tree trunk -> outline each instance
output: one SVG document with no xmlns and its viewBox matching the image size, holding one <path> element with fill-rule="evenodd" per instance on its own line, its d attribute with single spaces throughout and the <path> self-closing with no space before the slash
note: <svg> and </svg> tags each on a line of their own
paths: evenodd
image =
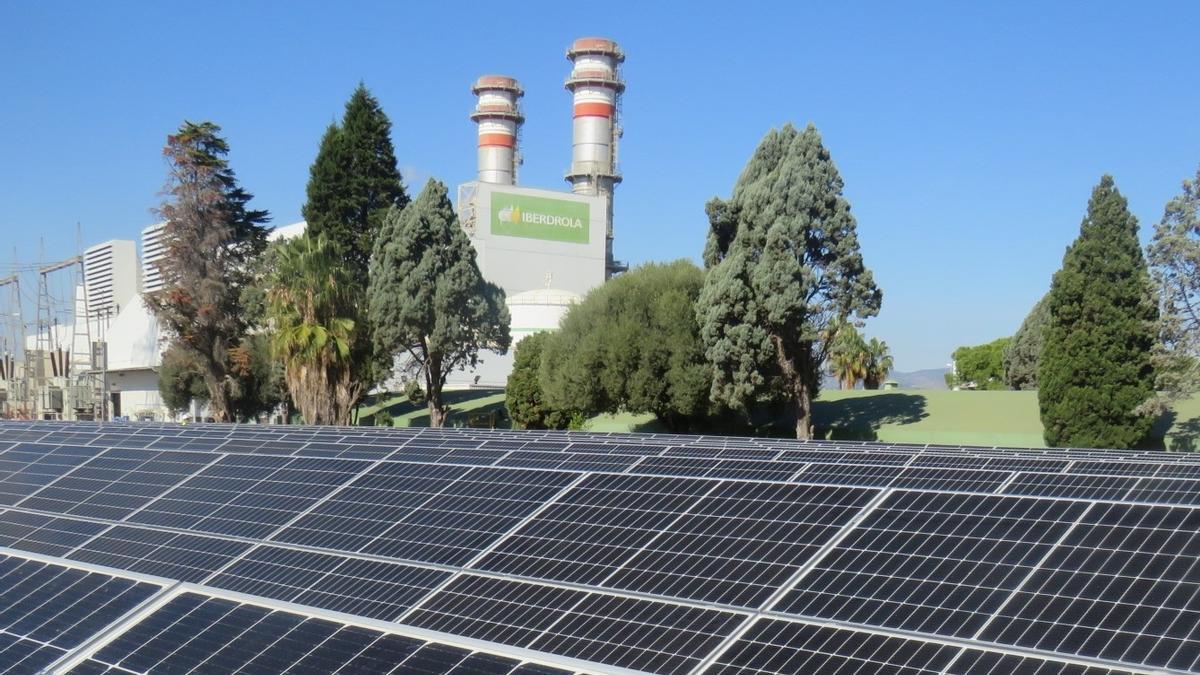
<svg viewBox="0 0 1200 675">
<path fill-rule="evenodd" d="M 442 396 L 442 387 L 444 383 L 441 374 L 441 359 L 439 354 L 431 354 L 428 360 L 425 373 L 427 396 L 431 427 L 438 428 L 443 427 L 448 414 Z"/>
<path fill-rule="evenodd" d="M 811 413 L 811 397 L 808 387 L 802 382 L 796 384 L 795 396 L 796 428 L 796 438 L 800 440 L 810 440 L 812 436 Z"/>
</svg>

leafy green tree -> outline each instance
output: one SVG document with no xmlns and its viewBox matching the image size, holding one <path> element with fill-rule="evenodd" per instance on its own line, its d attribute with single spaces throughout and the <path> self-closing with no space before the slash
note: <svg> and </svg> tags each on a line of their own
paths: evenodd
<svg viewBox="0 0 1200 675">
<path fill-rule="evenodd" d="M 873 337 L 866 344 L 867 365 L 864 380 L 864 388 L 870 390 L 878 390 L 894 368 L 894 359 L 886 342 Z"/>
<path fill-rule="evenodd" d="M 1003 358 L 1012 338 L 1004 337 L 982 345 L 958 347 L 951 356 L 954 360 L 957 376 L 957 384 L 981 390 L 999 390 L 1005 388 Z"/>
<path fill-rule="evenodd" d="M 701 338 L 713 376 L 711 398 L 744 411 L 760 399 L 790 400 L 795 415 L 797 438 L 811 438 L 811 402 L 817 393 L 834 322 L 873 316 L 878 312 L 882 297 L 862 259 L 850 205 L 843 195 L 843 182 L 815 127 L 810 126 L 802 132 L 788 125 L 765 136 L 738 180 L 728 204 L 710 206 L 710 230 L 705 262 L 712 262 L 696 307 Z M 736 223 L 733 238 L 726 243 L 731 221 Z"/>
<path fill-rule="evenodd" d="M 241 305 L 243 289 L 252 282 L 252 262 L 265 249 L 267 212 L 247 208 L 252 195 L 239 186 L 226 158 L 230 149 L 216 124 L 184 122 L 176 134 L 169 136 L 164 152 L 169 168 L 164 192 L 166 198 L 157 211 L 166 223 L 163 235 L 164 254 L 157 264 L 163 280 L 163 289 L 145 295 L 145 300 L 170 337 L 170 344 L 189 354 L 201 372 L 208 394 L 208 401 L 213 419 L 224 423 L 234 418 L 230 403 L 237 383 L 231 368 L 231 350 L 243 343 L 249 328 Z"/>
<path fill-rule="evenodd" d="M 1038 364 L 1044 343 L 1045 329 L 1050 320 L 1048 294 L 1035 305 L 1003 352 L 1002 359 L 1005 385 L 1015 390 L 1037 390 L 1037 376 Z"/>
<path fill-rule="evenodd" d="M 355 319 L 360 313 L 361 296 L 342 261 L 340 251 L 322 234 L 314 235 L 307 234 L 280 245 L 273 253 L 274 270 L 269 281 L 267 313 L 274 328 L 273 349 L 284 368 L 285 380 L 292 399 L 308 424 L 349 424 L 352 410 L 362 394 L 363 383 L 353 376 L 352 350 L 359 327 Z"/>
<path fill-rule="evenodd" d="M 371 258 L 368 314 L 375 329 L 375 343 L 380 353 L 406 358 L 408 369 L 423 378 L 431 426 L 442 427 L 449 411 L 441 393 L 447 376 L 454 370 L 477 366 L 482 351 L 488 350 L 503 354 L 510 347 L 509 316 L 502 289 L 484 280 L 476 263 L 475 253 L 451 206 L 445 185 L 431 179 L 416 199 L 402 210 L 392 209 L 385 220 Z"/>
<path fill-rule="evenodd" d="M 1105 175 L 1092 193 L 1079 236 L 1064 255 L 1062 267 L 1054 276 L 1049 298 L 1050 318 L 1038 371 L 1039 403 L 1047 444 L 1054 446 L 1129 448 L 1141 441 L 1150 429 L 1154 418 L 1135 411 L 1154 394 L 1154 372 L 1151 360 L 1158 317 L 1149 274 L 1137 237 L 1138 225 L 1110 176 Z"/>
<path fill-rule="evenodd" d="M 510 418 L 522 429 L 566 429 L 576 411 L 555 409 L 548 406 L 539 380 L 543 353 L 545 344 L 553 338 L 553 334 L 548 332 L 538 332 L 524 338 L 515 347 L 514 366 L 507 380 L 506 393 L 506 405 Z"/>
<path fill-rule="evenodd" d="M 688 260 L 678 260 L 669 264 L 644 264 L 593 290 L 564 317 L 559 331 L 543 345 L 540 382 L 550 408 L 569 411 L 578 410 L 588 414 L 624 412 L 653 414 L 670 429 L 680 431 L 692 428 L 710 413 L 711 374 L 705 361 L 693 308 L 703 283 L 703 272 Z"/>
<path fill-rule="evenodd" d="M 403 185 L 390 135 L 391 124 L 376 98 L 360 83 L 346 104 L 342 124 L 331 124 L 323 136 L 317 156 L 311 167 L 303 214 L 307 223 L 306 232 L 313 236 L 324 236 L 342 260 L 355 293 L 365 295 L 368 287 L 369 261 L 377 237 L 388 210 L 394 207 L 401 209 L 410 202 Z M 363 393 L 390 374 L 391 360 L 375 352 L 368 318 L 365 314 L 345 317 L 354 321 L 357 326 L 350 356 L 351 389 Z"/>
<path fill-rule="evenodd" d="M 233 421 L 250 421 L 270 412 L 282 403 L 286 395 L 282 386 L 282 376 L 278 363 L 272 358 L 268 336 L 262 333 L 248 335 L 240 346 L 230 349 L 230 370 L 232 381 L 230 389 L 230 414 Z M 173 414 L 188 412 L 193 402 L 208 403 L 208 393 L 200 366 L 193 354 L 176 346 L 171 346 L 164 352 L 159 371 L 159 391 L 164 404 Z"/>
<path fill-rule="evenodd" d="M 208 392 L 200 368 L 191 352 L 173 345 L 164 351 L 159 369 L 158 387 L 163 403 L 172 414 L 184 413 L 190 410 L 193 401 L 207 401 Z"/>
<path fill-rule="evenodd" d="M 1194 180 L 1184 180 L 1181 194 L 1168 201 L 1163 218 L 1156 226 L 1147 254 L 1158 296 L 1158 302 L 1161 314 L 1158 343 L 1155 350 L 1154 361 L 1158 375 L 1157 390 L 1162 393 L 1146 406 L 1147 412 L 1161 412 L 1172 401 L 1200 390 L 1200 168 Z"/>
</svg>

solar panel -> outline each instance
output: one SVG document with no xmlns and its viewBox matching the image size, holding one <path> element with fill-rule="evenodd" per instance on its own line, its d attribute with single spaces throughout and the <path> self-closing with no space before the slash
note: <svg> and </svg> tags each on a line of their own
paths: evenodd
<svg viewBox="0 0 1200 675">
<path fill-rule="evenodd" d="M 414 626 L 621 667 L 662 674 L 688 673 L 744 619 L 742 615 L 714 610 L 470 575 L 462 575 L 401 620 Z"/>
<path fill-rule="evenodd" d="M 578 476 L 570 473 L 514 469 L 389 464 L 376 467 L 273 538 L 278 541 L 413 560 L 462 565 L 497 540 Z"/>
<path fill-rule="evenodd" d="M 160 586 L 11 556 L 0 556 L 0 665 L 8 672 L 36 672 L 50 665 L 160 590 Z"/>
<path fill-rule="evenodd" d="M 566 673 L 549 667 L 519 671 L 522 661 L 342 623 L 194 593 L 180 595 L 104 645 L 96 653 L 69 672 L 79 674 L 108 672 L 110 668 L 126 673 L 191 672 L 222 672 L 273 673 L 296 672 L 327 673 L 369 673 L 402 672 L 435 674 L 457 672 L 499 673 L 540 672 L 550 675 Z"/>
<path fill-rule="evenodd" d="M 214 577 L 207 585 L 382 620 L 393 620 L 449 577 L 449 572 L 399 564 L 269 546 L 261 546 Z"/>
<path fill-rule="evenodd" d="M 106 450 L 21 502 L 22 507 L 58 513 L 84 515 L 91 517 L 119 520 L 153 500 L 187 477 L 217 459 L 211 454 L 184 452 L 162 452 L 126 449 Z"/>
<path fill-rule="evenodd" d="M 216 462 L 180 484 L 129 517 L 130 522 L 254 538 L 265 537 L 288 522 L 367 466 L 354 460 L 225 455 Z"/>
<path fill-rule="evenodd" d="M 623 668 L 645 672 L 906 672 L 1106 675 L 1159 668 L 1182 672 L 1200 666 L 1197 494 L 1200 458 L 1154 452 L 991 448 L 634 434 L 404 429 L 0 423 L 0 554 L 130 584 L 150 582 L 155 604 L 135 603 L 119 626 L 101 621 L 82 645 L 47 653 L 79 672 L 362 670 L 544 674 L 557 665 L 585 671 Z M 0 627 L 0 670 L 44 667 L 38 642 Z"/>
<path fill-rule="evenodd" d="M 72 560 L 102 565 L 118 569 L 188 582 L 200 582 L 235 559 L 250 548 L 250 544 L 229 539 L 119 525 L 107 530 L 71 551 L 66 557 Z"/>
<path fill-rule="evenodd" d="M 1191 671 L 1200 666 L 1200 510 L 1160 506 L 1097 503 L 1092 505 L 1079 523 L 982 632 L 980 638 L 991 641 L 1129 663 Z"/>
<path fill-rule="evenodd" d="M 0 545 L 24 551 L 51 555 L 62 556 L 107 528 L 106 524 L 59 517 L 36 513 L 8 510 L 0 514 Z"/>
<path fill-rule="evenodd" d="M 856 527 L 774 606 L 778 612 L 949 636 L 971 637 L 1007 599 L 1088 507 L 1081 502 L 904 491 L 891 494 Z"/>
</svg>

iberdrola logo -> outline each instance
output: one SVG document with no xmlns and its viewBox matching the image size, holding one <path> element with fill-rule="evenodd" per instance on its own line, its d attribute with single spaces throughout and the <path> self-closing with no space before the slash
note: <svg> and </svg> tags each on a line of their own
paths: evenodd
<svg viewBox="0 0 1200 675">
<path fill-rule="evenodd" d="M 500 210 L 497 217 L 500 221 L 517 224 L 521 222 L 521 210 L 517 206 L 510 205 Z"/>
<path fill-rule="evenodd" d="M 581 219 L 567 216 L 547 214 L 529 210 L 523 210 L 519 207 L 511 204 L 500 209 L 495 216 L 501 222 L 516 224 L 536 224 L 575 229 L 584 229 L 584 224 Z"/>
</svg>

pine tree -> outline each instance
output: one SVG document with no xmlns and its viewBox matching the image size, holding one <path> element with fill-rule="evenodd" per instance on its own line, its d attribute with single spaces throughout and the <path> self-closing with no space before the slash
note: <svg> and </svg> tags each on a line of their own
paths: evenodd
<svg viewBox="0 0 1200 675">
<path fill-rule="evenodd" d="M 1061 269 L 1055 274 L 1049 297 L 1050 318 L 1038 370 L 1039 402 L 1046 441 L 1052 446 L 1128 448 L 1143 440 L 1154 419 L 1134 412 L 1154 394 L 1154 373 L 1151 361 L 1157 317 L 1148 270 L 1139 244 L 1137 222 L 1110 176 L 1104 176 L 1092 193 L 1078 239 L 1067 249 Z"/>
<path fill-rule="evenodd" d="M 713 369 L 712 399 L 745 410 L 762 396 L 792 402 L 798 439 L 811 437 L 811 402 L 818 392 L 821 365 L 825 360 L 834 325 L 851 317 L 864 318 L 877 314 L 882 297 L 863 261 L 849 204 L 842 194 L 843 182 L 816 129 L 810 125 L 803 133 L 788 124 L 764 137 L 741 175 L 729 203 L 710 202 L 709 211 L 712 227 L 705 257 L 710 267 L 696 310 L 707 358 Z"/>
<path fill-rule="evenodd" d="M 402 210 L 393 208 L 386 217 L 371 258 L 368 314 L 375 327 L 375 344 L 380 352 L 407 360 L 409 368 L 423 376 L 432 426 L 442 426 L 449 412 L 441 394 L 446 378 L 452 371 L 476 366 L 484 349 L 503 354 L 510 345 L 509 316 L 502 289 L 484 280 L 476 263 L 475 251 L 457 221 L 444 184 L 431 179 L 416 199 Z"/>
<path fill-rule="evenodd" d="M 342 124 L 331 124 L 323 135 L 317 156 L 311 167 L 303 214 L 307 223 L 306 233 L 313 237 L 324 236 L 347 267 L 352 292 L 365 296 L 368 286 L 369 260 L 384 217 L 392 207 L 403 209 L 409 202 L 398 168 L 390 135 L 391 124 L 376 98 L 360 83 L 346 104 Z M 352 378 L 349 390 L 363 393 L 390 374 L 391 362 L 375 352 L 371 336 L 373 329 L 366 315 L 346 317 L 358 323 L 348 367 Z"/>
<path fill-rule="evenodd" d="M 239 186 L 226 158 L 230 149 L 217 124 L 184 122 L 176 134 L 169 137 L 164 152 L 168 165 L 168 178 L 164 188 L 165 202 L 156 210 L 166 223 L 163 236 L 165 253 L 158 264 L 164 288 L 144 296 L 147 303 L 170 336 L 170 344 L 191 356 L 204 381 L 213 418 L 221 423 L 233 420 L 231 400 L 237 393 L 237 368 L 231 357 L 246 338 L 249 329 L 242 301 L 243 290 L 252 282 L 252 262 L 265 249 L 267 212 L 247 208 L 252 195 Z"/>
</svg>

